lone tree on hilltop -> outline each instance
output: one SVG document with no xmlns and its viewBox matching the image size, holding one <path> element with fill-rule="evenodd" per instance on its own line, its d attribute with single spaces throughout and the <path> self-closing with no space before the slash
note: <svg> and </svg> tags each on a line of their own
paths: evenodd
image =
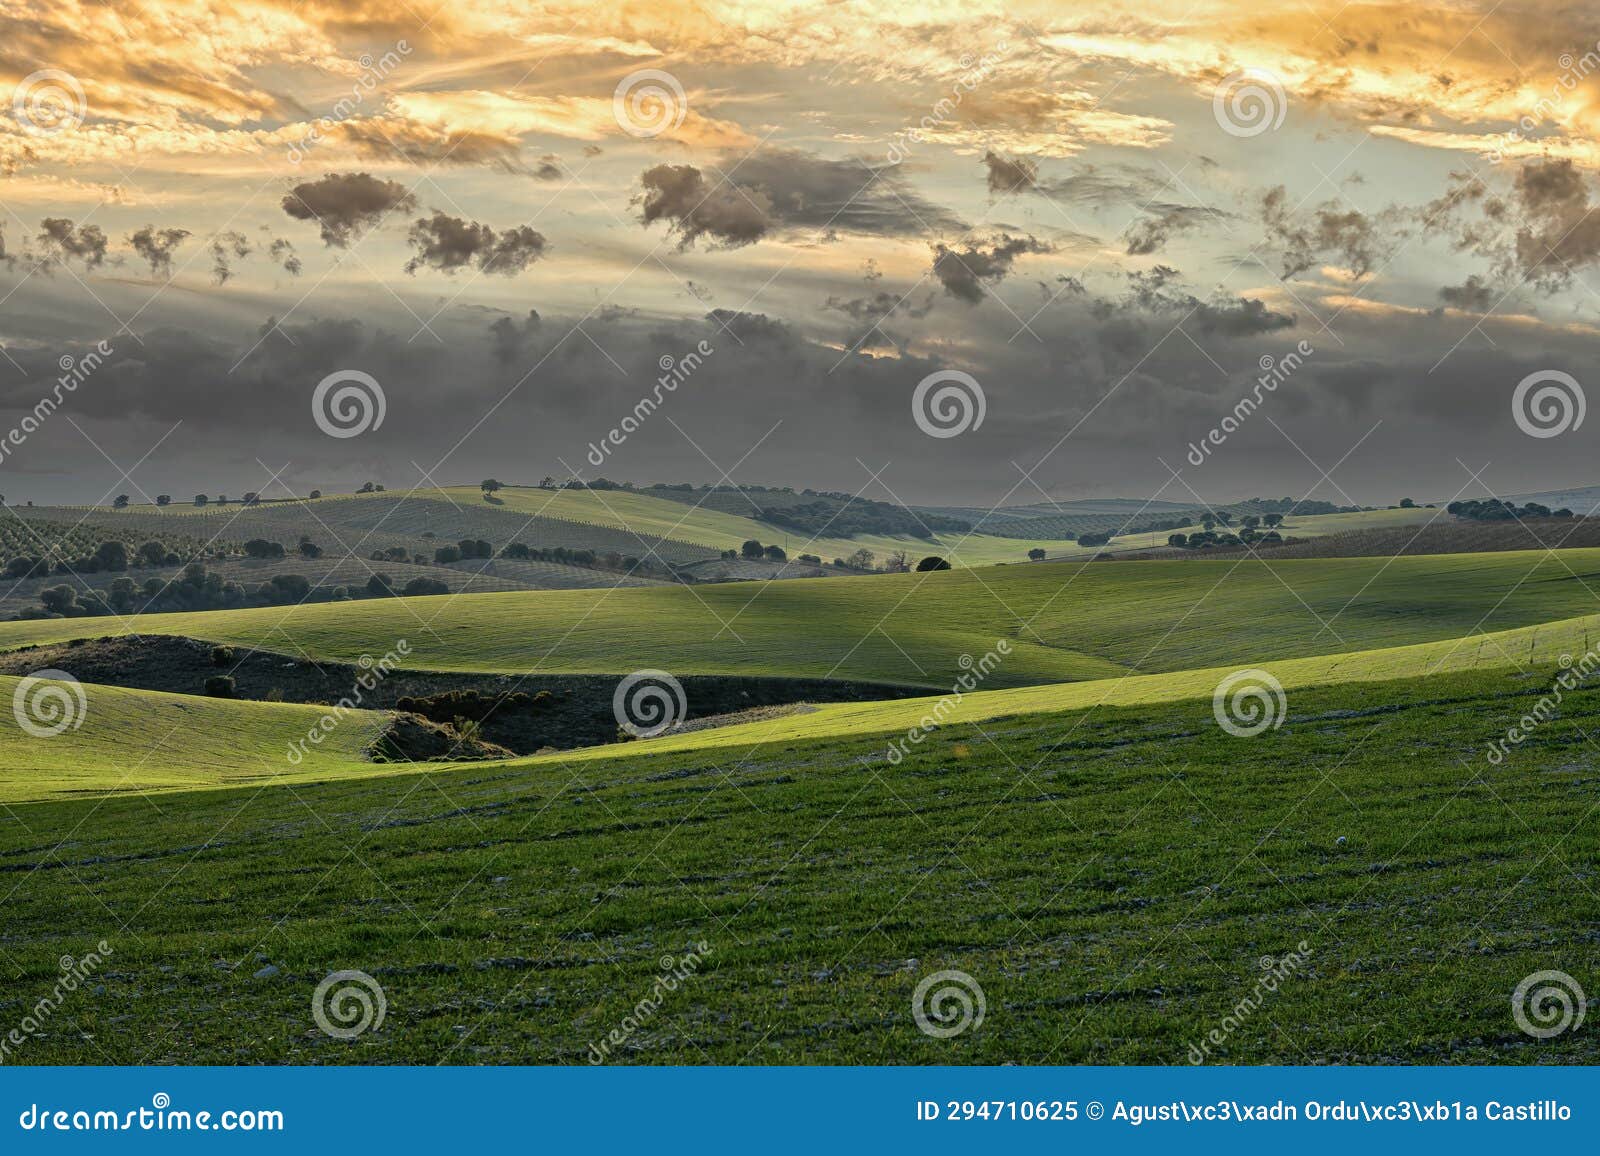
<svg viewBox="0 0 1600 1156">
<path fill-rule="evenodd" d="M 129 495 L 125 494 L 120 494 L 114 500 L 114 508 L 119 509 L 124 509 L 129 505 L 130 499 Z"/>
<path fill-rule="evenodd" d="M 486 494 L 491 494 L 503 488 L 501 483 L 491 477 L 480 482 L 480 489 Z"/>
</svg>

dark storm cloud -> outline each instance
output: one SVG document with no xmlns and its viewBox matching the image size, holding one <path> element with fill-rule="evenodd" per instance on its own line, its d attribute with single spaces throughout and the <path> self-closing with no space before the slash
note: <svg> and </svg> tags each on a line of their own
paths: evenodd
<svg viewBox="0 0 1600 1156">
<path fill-rule="evenodd" d="M 1595 263 L 1600 256 L 1600 215 L 1590 203 L 1589 192 L 1582 175 L 1569 159 L 1527 163 L 1518 173 L 1515 193 L 1528 223 L 1517 230 L 1514 247 L 1520 272 L 1548 293 L 1569 287 L 1575 270 Z"/>
<path fill-rule="evenodd" d="M 173 254 L 191 234 L 187 229 L 169 228 L 157 229 L 151 225 L 147 225 L 127 237 L 128 242 L 138 256 L 149 264 L 152 274 L 171 276 Z"/>
<path fill-rule="evenodd" d="M 41 260 L 47 263 L 62 263 L 69 259 L 78 259 L 88 268 L 97 268 L 105 264 L 108 240 L 98 225 L 76 227 L 73 221 L 63 218 L 44 218 L 37 239 L 42 251 Z"/>
<path fill-rule="evenodd" d="M 391 212 L 409 210 L 416 207 L 416 200 L 402 184 L 362 173 L 329 173 L 319 180 L 300 184 L 282 198 L 281 207 L 291 218 L 317 222 L 323 242 L 329 246 L 344 248 L 362 231 L 375 225 Z"/>
<path fill-rule="evenodd" d="M 842 234 L 915 237 L 964 228 L 959 217 L 917 194 L 898 168 L 879 168 L 859 158 L 829 159 L 797 150 L 768 149 L 735 160 L 726 171 L 689 165 L 657 165 L 641 174 L 642 193 L 636 198 L 642 224 L 666 223 L 684 249 L 703 239 L 716 248 L 738 248 L 771 235 L 799 237 L 820 233 L 814 239 L 831 240 Z"/>
<path fill-rule="evenodd" d="M 246 236 L 236 231 L 225 231 L 213 237 L 209 247 L 213 260 L 212 274 L 213 283 L 220 286 L 226 283 L 233 275 L 232 262 L 249 256 L 253 250 Z"/>
<path fill-rule="evenodd" d="M 1017 258 L 1025 254 L 1046 254 L 1054 251 L 1052 246 L 1031 236 L 1014 236 L 1003 234 L 985 246 L 981 243 L 951 248 L 941 243 L 935 246 L 932 273 L 950 295 L 969 304 L 977 304 L 983 299 L 985 285 L 995 285 L 1009 274 Z"/>
<path fill-rule="evenodd" d="M 508 315 L 497 319 L 488 326 L 491 339 L 491 348 L 496 361 L 503 365 L 508 365 L 518 361 L 528 343 L 538 332 L 541 326 L 541 317 L 536 309 L 531 309 L 520 324 Z"/>
<path fill-rule="evenodd" d="M 407 237 L 416 254 L 404 267 L 409 275 L 424 267 L 449 272 L 473 265 L 483 273 L 513 276 L 525 270 L 544 255 L 547 245 L 545 237 L 528 226 L 518 226 L 500 233 L 485 224 L 463 220 L 436 210 L 431 217 L 414 220 Z"/>
</svg>

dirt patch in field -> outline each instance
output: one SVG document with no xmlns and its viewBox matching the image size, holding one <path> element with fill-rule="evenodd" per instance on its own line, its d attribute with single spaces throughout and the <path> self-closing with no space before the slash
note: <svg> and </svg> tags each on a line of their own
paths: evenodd
<svg viewBox="0 0 1600 1156">
<path fill-rule="evenodd" d="M 612 700 L 621 679 L 615 675 L 506 675 L 394 670 L 383 677 L 353 664 L 314 661 L 262 650 L 216 645 L 188 638 L 150 635 L 73 641 L 0 653 L 0 674 L 26 675 L 47 667 L 66 671 L 83 682 L 184 694 L 205 695 L 207 680 L 222 676 L 233 679 L 232 698 L 332 705 L 344 700 L 361 709 L 403 710 L 414 720 L 395 739 L 411 759 L 455 757 L 440 747 L 438 732 L 417 725 L 424 722 L 456 732 L 479 757 L 497 757 L 490 747 L 519 755 L 612 743 L 621 738 Z M 694 729 L 779 716 L 803 709 L 803 704 L 882 700 L 926 695 L 928 690 L 894 685 L 817 679 L 684 675 L 685 727 Z"/>
</svg>

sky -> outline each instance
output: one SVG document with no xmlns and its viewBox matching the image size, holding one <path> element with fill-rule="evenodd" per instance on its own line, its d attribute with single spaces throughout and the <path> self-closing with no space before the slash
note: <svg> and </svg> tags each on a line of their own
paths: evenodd
<svg viewBox="0 0 1600 1156">
<path fill-rule="evenodd" d="M 1600 7 L 1534 2 L 814 3 L 519 3 L 417 0 L 0 2 L 0 494 L 38 504 L 244 493 L 565 477 L 793 485 L 906 502 L 984 506 L 1116 496 L 1211 504 L 1261 494 L 1371 505 L 1600 484 L 1583 415 L 1600 345 Z"/>
</svg>

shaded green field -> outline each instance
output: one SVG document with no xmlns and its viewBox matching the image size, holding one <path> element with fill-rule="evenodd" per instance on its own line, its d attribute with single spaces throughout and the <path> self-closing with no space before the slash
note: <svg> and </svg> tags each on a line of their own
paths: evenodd
<svg viewBox="0 0 1600 1156">
<path fill-rule="evenodd" d="M 1525 975 L 1557 967 L 1589 983 L 1600 968 L 1600 903 L 1589 881 L 1600 850 L 1597 694 L 1579 692 L 1498 767 L 1483 762 L 1483 746 L 1547 690 L 1554 667 L 1523 679 L 1501 672 L 1296 692 L 1282 729 L 1234 739 L 1211 722 L 1209 701 L 1023 717 L 943 729 L 892 768 L 876 739 L 809 741 L 561 766 L 499 767 L 304 786 L 22 806 L 0 811 L 0 898 L 6 913 L 0 1005 L 20 1017 L 57 979 L 57 960 L 108 941 L 109 960 L 13 1057 L 18 1063 L 580 1062 L 650 994 L 663 963 L 704 942 L 703 963 L 612 1054 L 612 1062 L 1179 1063 L 1258 983 L 1262 959 L 1301 950 L 1305 961 L 1214 1053 L 1219 1062 L 1596 1062 L 1600 1037 L 1585 1029 L 1538 1042 L 1516 1030 L 1508 995 Z M 326 975 L 346 968 L 367 971 L 384 989 L 384 1025 L 347 1043 L 319 1032 L 310 1013 L 313 990 Z M 966 972 L 985 994 L 984 1022 L 946 1040 L 919 1032 L 911 1012 L 918 982 L 947 968 Z"/>
<path fill-rule="evenodd" d="M 416 667 L 461 671 L 626 672 L 647 667 L 687 673 L 805 675 L 949 687 L 963 654 L 979 657 L 1005 637 L 1014 650 L 985 685 L 1001 687 L 1265 662 L 1447 639 L 1584 615 L 1600 609 L 1600 550 L 1569 550 L 1556 555 L 1537 552 L 1288 561 L 1182 560 L 1129 563 L 1050 563 L 942 573 L 607 591 L 539 591 L 148 616 L 135 623 L 141 632 L 180 635 L 350 661 L 409 639 Z M 118 633 L 118 622 L 102 618 L 0 623 L 0 647 Z"/>
</svg>

